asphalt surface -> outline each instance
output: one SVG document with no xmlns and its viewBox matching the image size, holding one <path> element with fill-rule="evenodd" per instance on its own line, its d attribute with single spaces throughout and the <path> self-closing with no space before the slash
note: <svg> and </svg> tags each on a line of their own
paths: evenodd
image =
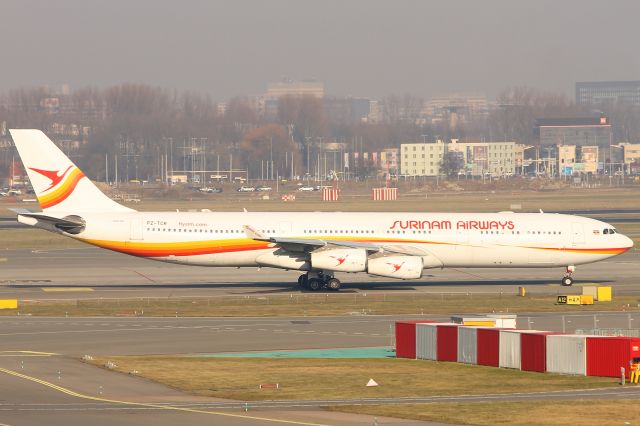
<svg viewBox="0 0 640 426">
<path fill-rule="evenodd" d="M 137 258 L 89 246 L 85 248 L 38 250 L 0 250 L 0 298 L 41 299 L 80 298 L 159 297 L 247 295 L 290 293 L 297 290 L 295 284 L 299 273 L 267 268 L 216 268 L 176 265 Z M 487 293 L 516 292 L 518 286 L 525 286 L 530 293 L 555 294 L 562 291 L 559 282 L 565 272 L 561 268 L 541 269 L 476 269 L 462 269 L 426 270 L 422 279 L 413 281 L 401 281 L 369 276 L 365 274 L 336 274 L 343 282 L 342 292 L 364 292 L 377 291 L 450 293 L 461 292 Z M 637 272 L 640 261 L 640 250 L 635 248 L 627 253 L 598 263 L 578 266 L 574 276 L 577 285 L 601 284 L 613 286 L 617 295 L 640 291 Z"/>
<path fill-rule="evenodd" d="M 153 318 L 137 317 L 89 318 L 0 317 L 0 423 L 14 425 L 57 424 L 227 424 L 231 425 L 290 424 L 372 425 L 374 417 L 326 412 L 320 409 L 321 405 L 439 402 L 480 402 L 478 396 L 340 400 L 293 401 L 250 403 L 246 411 L 242 401 L 211 400 L 190 396 L 130 375 L 115 374 L 79 361 L 82 355 L 122 355 L 239 352 L 243 351 L 388 346 L 393 341 L 392 326 L 397 316 L 349 316 L 336 317 L 246 318 Z M 172 297 L 289 294 L 297 291 L 293 285 L 297 273 L 274 270 L 188 267 L 148 261 L 92 248 L 53 250 L 6 250 L 0 254 L 0 298 L 38 299 L 57 298 L 79 298 Z M 402 282 L 374 279 L 365 275 L 344 275 L 345 293 L 400 292 L 410 295 L 417 292 L 478 293 L 515 292 L 518 286 L 525 285 L 529 292 L 555 294 L 562 290 L 557 282 L 562 275 L 561 269 L 526 270 L 475 269 L 428 271 L 424 279 L 414 282 Z M 577 328 L 639 328 L 640 314 L 633 312 L 601 312 L 593 314 L 520 314 L 517 327 L 571 332 Z M 612 284 L 616 294 L 637 292 L 638 254 L 637 250 L 603 262 L 579 267 L 575 276 L 579 284 Z M 545 393 L 506 395 L 483 395 L 484 401 L 534 399 L 635 398 L 639 396 L 634 387 L 583 392 Z M 383 425 L 427 424 L 393 419 L 377 419 Z M 413 318 L 447 319 L 426 315 Z"/>
</svg>

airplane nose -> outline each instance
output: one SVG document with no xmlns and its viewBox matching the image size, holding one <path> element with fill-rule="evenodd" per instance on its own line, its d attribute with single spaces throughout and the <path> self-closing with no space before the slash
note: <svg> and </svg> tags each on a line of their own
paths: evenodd
<svg viewBox="0 0 640 426">
<path fill-rule="evenodd" d="M 624 235 L 620 235 L 623 237 L 622 245 L 628 250 L 634 247 L 634 241 L 630 238 Z"/>
</svg>

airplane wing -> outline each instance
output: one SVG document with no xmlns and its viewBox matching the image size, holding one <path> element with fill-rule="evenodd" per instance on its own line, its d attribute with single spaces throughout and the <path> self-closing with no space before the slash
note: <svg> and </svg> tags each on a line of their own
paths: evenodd
<svg viewBox="0 0 640 426">
<path fill-rule="evenodd" d="M 322 239 L 290 238 L 268 237 L 246 224 L 243 228 L 248 238 L 260 241 L 270 242 L 288 251 L 297 252 L 309 252 L 321 247 L 330 246 L 328 245 L 351 248 L 362 249 L 372 253 L 385 252 L 393 253 L 411 256 L 427 256 L 429 253 L 419 248 L 408 245 L 394 245 L 346 241 L 342 240 Z"/>
</svg>

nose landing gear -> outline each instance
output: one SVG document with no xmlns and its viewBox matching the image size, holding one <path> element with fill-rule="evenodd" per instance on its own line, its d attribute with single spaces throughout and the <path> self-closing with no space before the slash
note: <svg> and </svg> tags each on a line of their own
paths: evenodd
<svg viewBox="0 0 640 426">
<path fill-rule="evenodd" d="M 568 267 L 567 265 L 565 276 L 562 278 L 561 283 L 562 286 L 570 286 L 572 285 L 574 281 L 571 275 L 575 270 L 575 266 L 571 265 L 569 265 Z"/>
<path fill-rule="evenodd" d="M 341 282 L 330 273 L 318 272 L 312 271 L 301 275 L 298 279 L 298 285 L 312 291 L 318 291 L 322 289 L 326 289 L 332 291 L 338 291 L 341 287 Z"/>
</svg>

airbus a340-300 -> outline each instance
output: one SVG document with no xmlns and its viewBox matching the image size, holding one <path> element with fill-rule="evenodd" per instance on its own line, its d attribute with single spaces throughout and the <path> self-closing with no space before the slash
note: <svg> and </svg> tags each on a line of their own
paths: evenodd
<svg viewBox="0 0 640 426">
<path fill-rule="evenodd" d="M 431 268 L 546 268 L 563 267 L 566 271 L 561 281 L 562 285 L 572 285 L 575 265 L 597 262 L 625 252 L 633 246 L 632 240 L 616 231 L 614 227 L 601 221 L 572 215 L 537 213 L 430 213 L 248 212 L 238 213 L 208 212 L 139 212 L 115 202 L 100 191 L 66 155 L 40 130 L 11 130 L 12 138 L 23 162 L 41 207 L 42 212 L 18 211 L 18 222 L 61 234 L 103 248 L 154 260 L 180 264 L 225 267 L 267 267 L 301 271 L 297 283 L 311 290 L 338 290 L 342 284 L 335 276 L 336 272 L 356 273 L 361 272 L 377 276 L 409 280 L 422 278 L 423 270 Z"/>
</svg>

